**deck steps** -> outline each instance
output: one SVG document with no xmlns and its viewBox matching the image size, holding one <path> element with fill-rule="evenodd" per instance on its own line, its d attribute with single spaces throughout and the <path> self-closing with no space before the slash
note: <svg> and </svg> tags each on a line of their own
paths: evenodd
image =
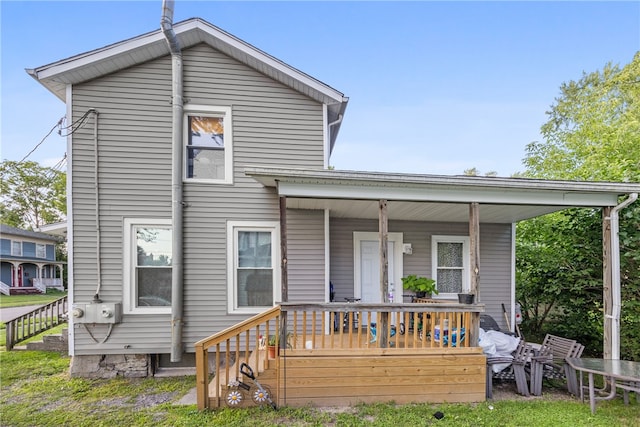
<svg viewBox="0 0 640 427">
<path fill-rule="evenodd" d="M 246 362 L 253 370 L 256 375 L 259 379 L 275 377 L 276 373 L 276 361 L 273 359 L 267 359 L 267 349 L 260 349 L 251 353 Z M 238 372 L 238 377 L 244 377 L 239 372 L 240 364 L 246 360 L 242 357 L 241 360 L 233 364 L 229 369 L 229 379 L 224 368 L 220 368 L 219 389 L 216 386 L 216 378 L 214 377 L 209 384 L 209 398 L 217 398 L 220 391 L 220 396 L 224 395 L 227 385 L 231 380 L 238 379 L 244 382 L 250 382 L 250 380 L 243 378 L 236 378 L 236 372 Z M 256 358 L 258 367 L 256 370 Z"/>
</svg>

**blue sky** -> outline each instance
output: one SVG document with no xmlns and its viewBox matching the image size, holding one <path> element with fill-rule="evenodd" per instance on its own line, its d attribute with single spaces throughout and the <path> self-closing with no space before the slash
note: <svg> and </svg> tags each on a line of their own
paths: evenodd
<svg viewBox="0 0 640 427">
<path fill-rule="evenodd" d="M 582 73 L 600 70 L 608 62 L 625 66 L 640 48 L 640 2 L 225 2 L 177 0 L 174 22 L 198 16 L 344 93 L 350 100 L 331 163 L 338 169 L 444 174 L 459 174 L 472 167 L 506 176 L 524 169 L 521 162 L 527 144 L 540 139 L 539 130 L 563 82 L 580 79 Z M 1 159 L 21 160 L 47 133 L 65 113 L 65 105 L 25 73 L 24 68 L 34 68 L 154 30 L 159 29 L 162 1 L 121 1 L 21 2 L 1 0 Z M 66 140 L 54 133 L 28 159 L 53 166 L 66 152 Z"/>
</svg>

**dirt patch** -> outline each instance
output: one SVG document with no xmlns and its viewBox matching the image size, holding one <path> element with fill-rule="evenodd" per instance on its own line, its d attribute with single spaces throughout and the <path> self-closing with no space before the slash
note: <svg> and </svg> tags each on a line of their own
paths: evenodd
<svg viewBox="0 0 640 427">
<path fill-rule="evenodd" d="M 494 381 L 493 386 L 493 401 L 508 400 L 572 400 L 576 398 L 568 393 L 566 389 L 555 387 L 543 387 L 543 394 L 540 396 L 523 396 L 517 393 L 517 389 L 515 382 L 505 381 Z"/>
<path fill-rule="evenodd" d="M 134 399 L 128 398 L 119 398 L 100 401 L 100 405 L 110 407 L 110 406 L 121 407 L 130 407 L 137 410 L 140 409 L 159 405 L 165 403 L 171 402 L 179 396 L 178 392 L 164 392 L 164 393 L 141 395 Z"/>
</svg>

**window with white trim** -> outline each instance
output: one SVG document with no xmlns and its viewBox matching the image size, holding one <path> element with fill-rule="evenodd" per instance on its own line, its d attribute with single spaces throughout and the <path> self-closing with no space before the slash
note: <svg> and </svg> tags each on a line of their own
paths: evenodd
<svg viewBox="0 0 640 427">
<path fill-rule="evenodd" d="M 279 224 L 272 222 L 241 222 L 229 221 L 228 226 L 228 269 L 229 299 L 228 304 L 229 312 L 257 313 L 273 306 L 275 302 L 280 300 L 279 261 Z"/>
<path fill-rule="evenodd" d="M 185 180 L 213 183 L 232 183 L 233 172 L 231 111 L 230 107 L 215 107 L 190 105 L 185 107 L 184 127 L 185 131 Z"/>
<path fill-rule="evenodd" d="M 124 302 L 124 312 L 129 313 L 138 313 L 159 314 L 171 312 L 172 277 L 172 232 L 170 219 L 125 219 L 124 224 Z"/>
<path fill-rule="evenodd" d="M 39 258 L 46 258 L 46 245 L 44 244 L 40 244 L 36 243 L 36 257 Z"/>
<path fill-rule="evenodd" d="M 14 256 L 22 256 L 22 242 L 20 241 L 11 241 L 11 255 Z"/>
<path fill-rule="evenodd" d="M 470 262 L 469 241 L 469 236 L 432 236 L 432 276 L 436 281 L 436 286 L 439 292 L 437 297 L 442 298 L 453 298 L 459 293 L 469 292 L 470 280 L 469 266 Z"/>
</svg>

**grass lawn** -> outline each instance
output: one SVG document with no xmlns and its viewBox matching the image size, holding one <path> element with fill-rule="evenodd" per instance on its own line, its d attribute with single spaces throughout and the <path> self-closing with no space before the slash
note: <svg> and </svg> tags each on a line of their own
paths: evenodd
<svg viewBox="0 0 640 427">
<path fill-rule="evenodd" d="M 61 298 L 68 293 L 55 290 L 48 290 L 46 294 L 28 295 L 14 295 L 8 296 L 0 294 L 0 308 L 16 307 L 20 306 L 37 305 L 43 305 Z"/>
<path fill-rule="evenodd" d="M 242 409 L 222 409 L 200 413 L 194 405 L 179 406 L 174 404 L 195 385 L 195 377 L 136 379 L 117 378 L 109 380 L 94 380 L 68 377 L 69 358 L 53 353 L 20 351 L 16 352 L 0 352 L 1 385 L 0 400 L 1 412 L 0 426 L 58 426 L 62 425 L 85 426 L 196 426 L 209 425 L 232 426 L 274 426 L 278 425 L 309 426 L 518 426 L 526 425 L 547 426 L 637 426 L 640 419 L 640 404 L 634 400 L 628 407 L 619 399 L 597 403 L 597 414 L 592 415 L 588 405 L 559 392 L 547 393 L 541 397 L 526 398 L 509 393 L 500 400 L 470 404 L 432 404 L 398 405 L 392 404 L 358 405 L 347 408 L 279 408 L 276 412 L 267 406 Z M 445 415 L 439 421 L 432 415 L 438 411 Z"/>
</svg>

